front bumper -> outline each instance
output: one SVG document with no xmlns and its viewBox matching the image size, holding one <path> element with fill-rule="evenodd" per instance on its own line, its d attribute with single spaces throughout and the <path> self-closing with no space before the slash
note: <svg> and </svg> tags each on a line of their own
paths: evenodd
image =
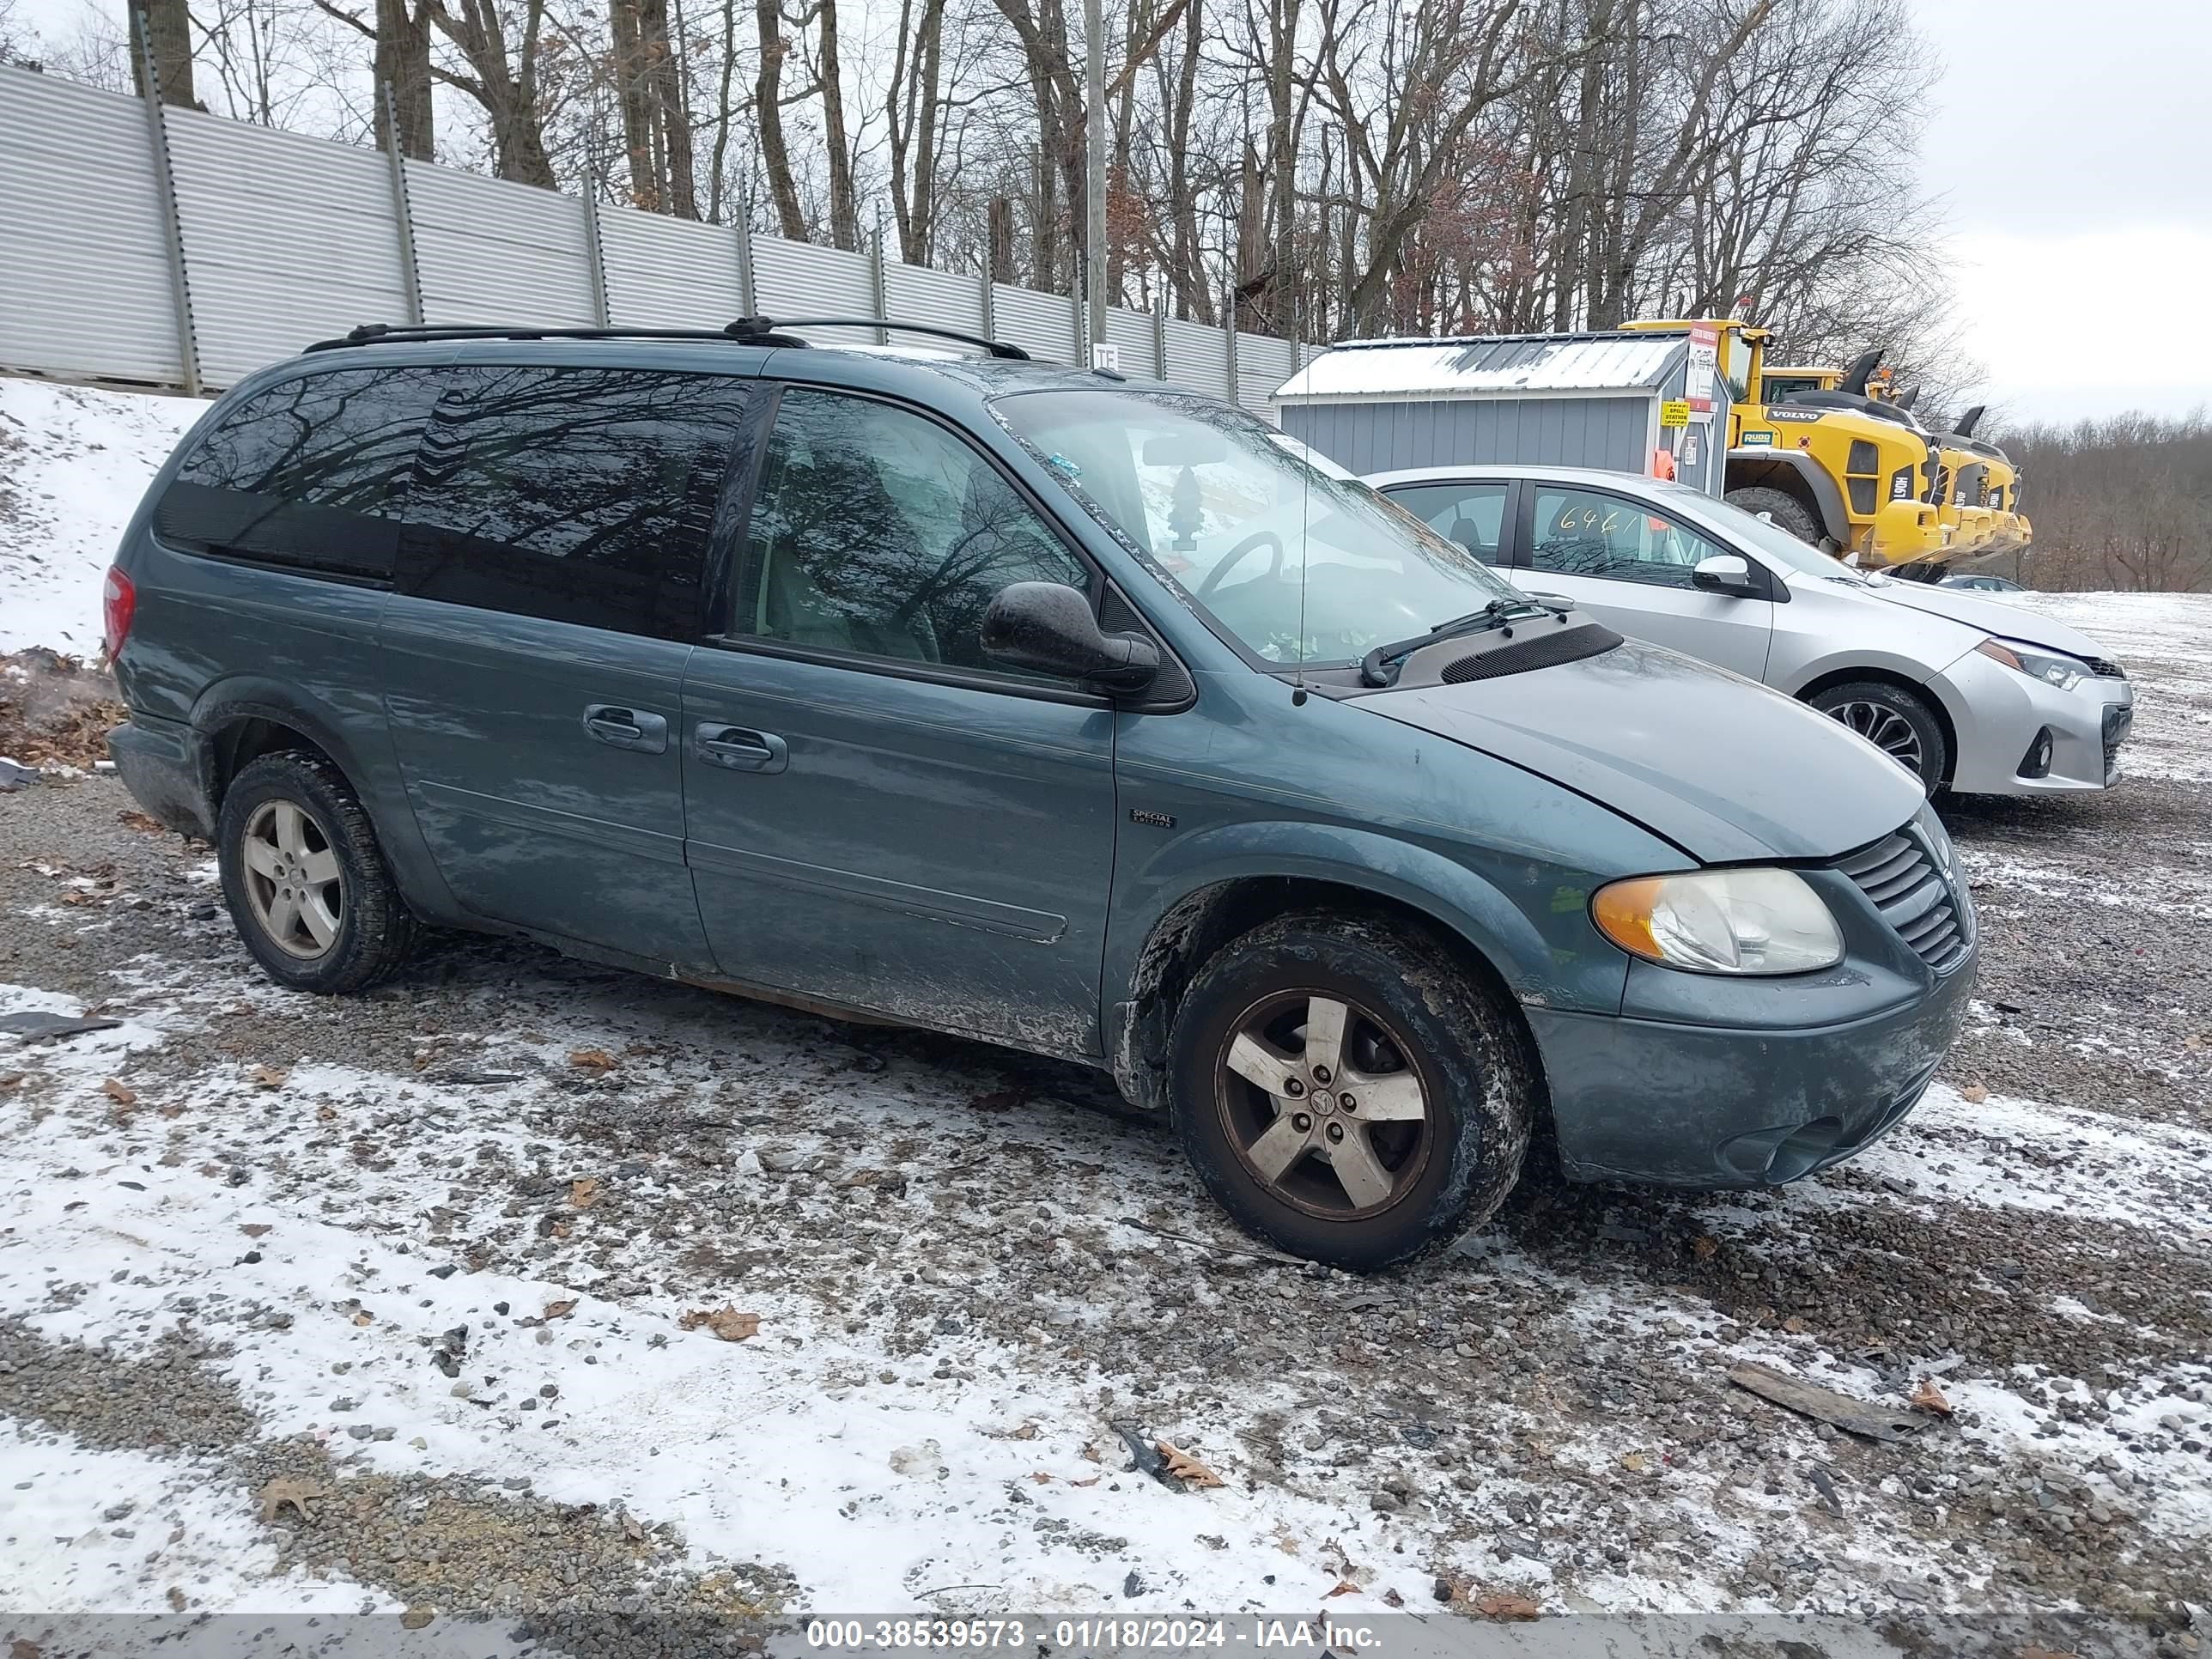
<svg viewBox="0 0 2212 1659">
<path fill-rule="evenodd" d="M 1829 1024 L 1791 1028 L 1733 1027 L 1589 1014 L 1534 1007 L 1526 1009 L 1544 1064 L 1563 1166 L 1571 1179 L 1611 1179 L 1696 1188 L 1757 1187 L 1790 1182 L 1849 1158 L 1893 1127 L 1916 1104 L 1960 1028 L 1976 975 L 1978 955 L 1971 954 L 1920 996 L 1878 1013 Z"/>
<path fill-rule="evenodd" d="M 1884 568 L 1949 556 L 1950 530 L 1940 523 L 1937 509 L 1927 504 L 1908 500 L 1892 500 L 1880 508 L 1869 530 L 1863 535 L 1862 564 Z"/>
<path fill-rule="evenodd" d="M 1978 651 L 1968 653 L 1939 676 L 1936 689 L 1943 696 L 1957 738 L 1951 785 L 1959 793 L 2021 796 L 2103 789 L 2119 780 L 2118 752 L 2133 723 L 2133 687 L 2125 678 L 2089 678 L 2067 691 L 2003 665 Z"/>
</svg>

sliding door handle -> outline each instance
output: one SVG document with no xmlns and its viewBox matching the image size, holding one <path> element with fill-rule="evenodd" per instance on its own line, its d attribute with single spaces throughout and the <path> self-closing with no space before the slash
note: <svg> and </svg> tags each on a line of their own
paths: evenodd
<svg viewBox="0 0 2212 1659">
<path fill-rule="evenodd" d="M 596 740 L 617 747 L 657 754 L 666 751 L 669 725 L 665 716 L 620 705 L 587 704 L 582 719 L 586 732 Z"/>
<path fill-rule="evenodd" d="M 772 733 L 714 722 L 702 722 L 695 729 L 696 750 L 704 763 L 729 769 L 767 773 L 780 772 L 787 769 L 789 748 L 783 738 Z"/>
</svg>

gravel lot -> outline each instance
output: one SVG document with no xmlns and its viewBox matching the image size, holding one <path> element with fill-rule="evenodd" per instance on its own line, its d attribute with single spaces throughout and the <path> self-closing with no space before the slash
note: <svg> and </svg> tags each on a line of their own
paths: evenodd
<svg viewBox="0 0 2212 1659">
<path fill-rule="evenodd" d="M 284 994 L 256 975 L 219 912 L 208 850 L 143 827 L 112 779 L 52 780 L 0 799 L 0 1010 L 99 1011 L 119 1027 L 37 1044 L 0 1035 L 0 1585 L 14 1615 L 390 1611 L 520 1614 L 573 1651 L 701 1650 L 782 1611 L 1417 1610 L 1431 1617 L 1696 1611 L 1823 1615 L 1906 1636 L 1942 1613 L 2021 1615 L 2057 1650 L 2197 1654 L 2212 1593 L 2212 601 L 2124 608 L 2079 599 L 2065 614 L 2111 640 L 2141 681 L 2140 777 L 2103 799 L 1949 806 L 1983 908 L 1988 956 L 1971 1030 L 1918 1114 L 1868 1157 L 1782 1192 L 1698 1199 L 1531 1182 L 1498 1221 L 1443 1261 L 1364 1280 L 1272 1259 L 1217 1217 L 1160 1127 L 1130 1116 L 1092 1074 L 949 1039 L 852 1027 L 605 971 L 501 941 L 444 940 L 397 986 L 343 1003 Z M 1728 1383 L 1748 1360 L 1881 1404 L 1915 1426 L 1895 1443 L 1840 1434 Z M 1133 1467 L 1130 1441 L 1188 1452 L 1220 1486 Z M 1901 1409 L 1924 1379 L 1954 1414 Z"/>
</svg>

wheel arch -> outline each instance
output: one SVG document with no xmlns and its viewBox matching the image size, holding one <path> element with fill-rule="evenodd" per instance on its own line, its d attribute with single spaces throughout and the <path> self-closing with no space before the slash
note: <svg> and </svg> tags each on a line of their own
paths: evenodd
<svg viewBox="0 0 2212 1659">
<path fill-rule="evenodd" d="M 1793 496 L 1810 510 L 1826 535 L 1841 549 L 1852 545 L 1852 527 L 1841 490 L 1833 478 L 1808 453 L 1787 449 L 1737 448 L 1727 452 L 1724 489 L 1773 488 Z"/>
<path fill-rule="evenodd" d="M 1273 917 L 1302 908 L 1328 908 L 1402 920 L 1435 934 L 1474 980 L 1500 999 L 1525 1042 L 1532 1073 L 1541 1081 L 1540 1062 L 1522 1007 L 1524 998 L 1548 1000 L 1545 988 L 1556 977 L 1551 946 L 1509 900 L 1474 873 L 1436 854 L 1393 843 L 1422 861 L 1432 860 L 1454 878 L 1439 891 L 1368 868 L 1284 860 L 1275 866 L 1212 871 L 1161 899 L 1143 925 L 1128 929 L 1133 942 L 1109 969 L 1113 1001 L 1107 1034 L 1109 1063 L 1123 1094 L 1139 1107 L 1158 1111 L 1165 1107 L 1170 1035 L 1183 996 L 1198 969 L 1221 945 Z M 1609 992 L 1615 1007 L 1626 969 L 1625 957 Z"/>
<path fill-rule="evenodd" d="M 1860 664 L 1829 668 L 1793 690 L 1792 695 L 1808 703 L 1822 692 L 1842 684 L 1862 682 L 1885 684 L 1908 694 L 1929 709 L 1943 735 L 1946 750 L 1945 783 L 1955 775 L 1959 757 L 1959 730 L 1954 715 L 1943 696 L 1928 683 L 1885 665 Z"/>
<path fill-rule="evenodd" d="M 417 915 L 441 925 L 477 926 L 455 901 L 421 835 L 381 729 L 362 734 L 367 748 L 349 738 L 345 723 L 337 713 L 282 682 L 243 675 L 218 682 L 204 690 L 190 716 L 200 783 L 212 823 L 219 823 L 222 797 L 242 769 L 261 756 L 292 749 L 317 755 L 337 769 L 367 812 L 401 890 Z M 387 752 L 376 752 L 378 739 L 385 741 Z"/>
<path fill-rule="evenodd" d="M 333 718 L 276 684 L 255 680 L 229 680 L 210 687 L 191 714 L 204 784 L 210 805 L 219 812 L 222 797 L 240 770 L 264 754 L 298 750 L 314 753 L 338 769 L 354 790 L 366 799 L 362 774 Z"/>
</svg>

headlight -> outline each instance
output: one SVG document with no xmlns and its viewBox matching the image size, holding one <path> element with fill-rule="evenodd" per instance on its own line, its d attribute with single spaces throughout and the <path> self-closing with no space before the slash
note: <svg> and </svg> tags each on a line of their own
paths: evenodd
<svg viewBox="0 0 2212 1659">
<path fill-rule="evenodd" d="M 2029 648 L 1992 638 L 1984 641 L 1977 648 L 1981 653 L 2014 670 L 2043 681 L 2062 690 L 2069 690 L 2092 674 L 2087 665 L 2075 658 L 2039 653 Z"/>
<path fill-rule="evenodd" d="M 1632 954 L 1669 967 L 1717 974 L 1777 975 L 1828 968 L 1842 959 L 1844 946 L 1833 917 L 1813 888 L 1790 870 L 1748 868 L 1636 878 L 1613 882 L 1598 890 L 1591 902 L 1592 919 L 1609 939 Z"/>
</svg>

